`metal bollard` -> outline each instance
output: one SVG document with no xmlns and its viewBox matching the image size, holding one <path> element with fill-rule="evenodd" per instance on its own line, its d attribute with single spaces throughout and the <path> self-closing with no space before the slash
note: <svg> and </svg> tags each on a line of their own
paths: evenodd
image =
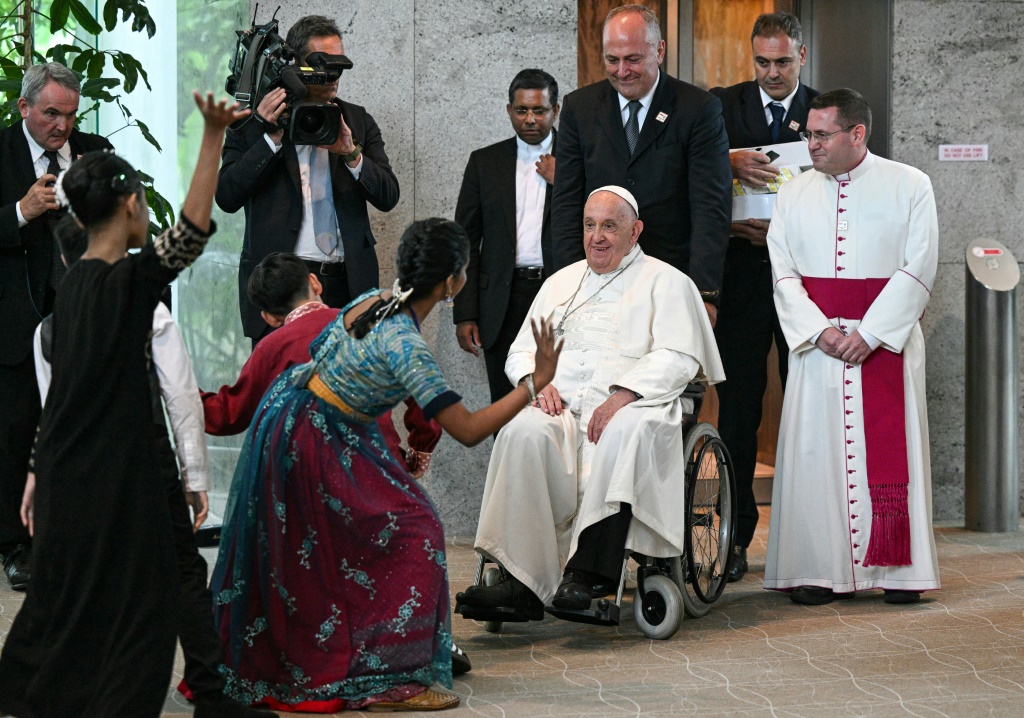
<svg viewBox="0 0 1024 718">
<path fill-rule="evenodd" d="M 966 252 L 965 372 L 966 376 L 965 401 L 965 529 L 986 532 L 1010 532 L 1019 529 L 1019 450 L 1017 285 L 1021 276 L 1017 261 L 1005 246 L 993 240 L 978 239 L 969 243 Z"/>
</svg>

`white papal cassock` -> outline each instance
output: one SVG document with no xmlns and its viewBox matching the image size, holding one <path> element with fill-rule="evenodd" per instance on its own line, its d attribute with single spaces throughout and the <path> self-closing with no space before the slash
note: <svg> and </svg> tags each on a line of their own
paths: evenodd
<svg viewBox="0 0 1024 718">
<path fill-rule="evenodd" d="M 505 370 L 513 384 L 534 370 L 535 345 L 529 320 L 547 319 L 563 329 L 565 343 L 553 383 L 567 408 L 560 416 L 549 416 L 533 406 L 525 408 L 496 438 L 488 470 L 475 548 L 500 563 L 546 603 L 550 603 L 581 530 L 617 512 L 624 501 L 633 507 L 626 547 L 649 556 L 665 557 L 684 553 L 684 503 L 681 421 L 691 402 L 679 396 L 690 381 L 722 382 L 724 376 L 713 332 L 700 296 L 691 280 L 665 262 L 646 256 L 637 245 L 622 259 L 620 275 L 597 275 L 581 260 L 547 279 L 510 351 Z M 596 446 L 587 440 L 587 427 L 595 410 L 620 386 L 643 396 L 615 413 Z"/>
<path fill-rule="evenodd" d="M 774 590 L 806 585 L 825 587 L 839 593 L 874 588 L 918 591 L 939 588 L 938 568 L 931 524 L 931 483 L 925 391 L 925 344 L 919 321 L 927 305 L 936 270 L 938 233 L 934 199 L 929 178 L 920 170 L 868 154 L 852 172 L 835 177 L 811 170 L 783 186 L 777 197 L 768 236 L 778 314 L 791 352 L 777 453 L 764 587 Z M 887 523 L 891 506 L 877 498 L 896 484 L 886 484 L 889 471 L 904 474 L 909 531 L 902 532 L 900 544 L 909 536 L 909 565 L 865 565 L 874 520 L 879 528 Z M 847 334 L 859 328 L 882 342 L 863 366 L 854 366 L 828 356 L 814 345 L 815 337 L 832 325 Z M 879 437 L 877 420 L 893 416 L 900 402 L 883 405 L 868 367 L 879 352 L 891 352 L 879 360 L 898 363 L 892 383 L 903 395 L 904 428 Z M 868 286 L 861 320 L 825 313 L 812 299 L 818 286 L 830 292 Z M 906 467 L 889 459 L 901 442 L 905 432 Z M 894 547 L 881 540 L 878 529 L 875 547 L 884 555 Z M 873 508 L 869 481 L 878 493 Z M 877 280 L 864 282 L 837 282 L 832 280 Z M 902 388 L 898 387 L 902 354 Z"/>
</svg>

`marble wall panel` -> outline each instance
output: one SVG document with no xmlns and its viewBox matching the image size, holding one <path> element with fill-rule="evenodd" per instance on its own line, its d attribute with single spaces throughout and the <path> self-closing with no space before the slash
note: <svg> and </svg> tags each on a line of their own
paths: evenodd
<svg viewBox="0 0 1024 718">
<path fill-rule="evenodd" d="M 892 101 L 893 159 L 915 165 L 930 175 L 935 190 L 940 230 L 940 265 L 927 314 L 923 321 L 928 346 L 928 391 L 933 473 L 934 512 L 937 518 L 954 518 L 963 516 L 964 429 L 964 248 L 972 238 L 991 237 L 1009 246 L 1019 260 L 1024 256 L 1024 241 L 1019 229 L 1024 223 L 1024 180 L 1017 166 L 1024 151 L 1024 139 L 1020 119 L 1024 112 L 1024 97 L 1014 90 L 1018 85 L 1024 48 L 1024 2 L 1012 0 L 948 2 L 941 0 L 896 0 L 894 4 Z M 989 162 L 938 162 L 939 144 L 989 144 Z"/>
<path fill-rule="evenodd" d="M 478 0 L 467 2 L 416 3 L 415 20 L 415 153 L 415 218 L 434 216 L 453 217 L 465 165 L 472 151 L 513 135 L 506 111 L 508 85 L 519 70 L 538 66 L 555 76 L 562 96 L 576 87 L 576 0 L 515 0 L 499 4 Z M 474 534 L 492 440 L 488 439 L 474 449 L 467 449 L 446 436 L 436 450 L 432 469 L 423 481 L 440 509 L 448 534 Z M 445 373 L 472 411 L 490 402 L 483 361 L 460 350 L 456 342 L 450 312 L 439 306 L 423 328 Z"/>
</svg>

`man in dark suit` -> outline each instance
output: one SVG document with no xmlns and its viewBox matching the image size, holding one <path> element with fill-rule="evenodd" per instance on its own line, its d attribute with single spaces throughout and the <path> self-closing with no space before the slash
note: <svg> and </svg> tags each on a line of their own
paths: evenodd
<svg viewBox="0 0 1024 718">
<path fill-rule="evenodd" d="M 561 120 L 552 213 L 553 244 L 556 270 L 583 258 L 583 208 L 588 194 L 603 185 L 622 185 L 636 197 L 645 228 L 640 243 L 644 251 L 688 274 L 701 292 L 711 320 L 715 321 L 731 208 L 731 182 L 727 138 L 718 99 L 692 85 L 676 80 L 658 70 L 666 52 L 656 14 L 641 5 L 628 5 L 611 10 L 604 23 L 603 48 L 607 79 L 570 93 L 565 99 Z"/>
<path fill-rule="evenodd" d="M 399 201 L 399 185 L 389 163 L 379 128 L 363 107 L 336 99 L 338 83 L 309 87 L 308 101 L 333 102 L 341 106 L 343 122 L 338 138 L 330 147 L 297 146 L 290 142 L 276 122 L 287 107 L 284 88 L 273 89 L 262 98 L 252 118 L 240 129 L 227 132 L 215 202 L 227 213 L 245 207 L 246 227 L 239 267 L 239 301 L 244 333 L 255 343 L 271 330 L 248 298 L 246 288 L 254 267 L 271 252 L 294 253 L 304 259 L 322 284 L 324 303 L 340 308 L 351 299 L 379 284 L 379 270 L 367 207 L 367 202 L 382 211 L 390 211 Z M 339 30 L 332 19 L 314 15 L 301 18 L 288 32 L 286 42 L 303 61 L 310 53 L 345 54 Z"/>
<path fill-rule="evenodd" d="M 492 402 L 504 397 L 513 388 L 503 371 L 508 351 L 525 319 L 538 290 L 552 270 L 550 219 L 556 133 L 552 127 L 559 114 L 557 81 L 549 74 L 536 68 L 520 71 L 510 85 L 507 111 L 516 136 L 472 152 L 466 168 L 454 218 L 465 229 L 470 241 L 470 257 L 465 288 L 455 297 L 454 318 L 460 348 L 477 356 L 483 349 Z"/>
<path fill-rule="evenodd" d="M 778 353 L 780 374 L 784 386 L 789 352 L 775 310 L 771 269 L 766 242 L 769 219 L 752 218 L 732 223 L 716 335 L 727 379 L 717 387 L 720 402 L 718 429 L 732 456 L 736 480 L 738 512 L 735 554 L 729 581 L 739 581 L 748 570 L 746 551 L 753 537 L 758 519 L 753 483 L 757 452 L 757 433 L 762 414 L 762 400 L 767 384 L 767 360 L 774 337 Z M 798 134 L 806 125 L 810 101 L 819 94 L 799 82 L 800 70 L 806 60 L 806 47 L 802 42 L 802 30 L 798 19 L 787 12 L 759 15 L 751 36 L 756 80 L 710 91 L 721 100 L 731 148 L 750 148 L 764 145 L 800 141 Z M 762 187 L 779 172 L 764 153 L 756 151 L 731 152 L 730 161 L 734 178 Z"/>
<path fill-rule="evenodd" d="M 31 447 L 41 411 L 32 352 L 33 333 L 40 320 L 51 312 L 56 288 L 64 272 L 52 230 L 61 215 L 53 185 L 59 172 L 67 168 L 75 157 L 89 151 L 113 148 L 106 138 L 74 130 L 81 89 L 76 75 L 56 62 L 29 67 L 24 76 L 18 106 L 23 120 L 0 131 L 0 260 L 0 406 L 0 549 L 5 573 L 13 589 L 24 590 L 30 579 L 29 563 L 31 540 L 19 517 Z"/>
</svg>

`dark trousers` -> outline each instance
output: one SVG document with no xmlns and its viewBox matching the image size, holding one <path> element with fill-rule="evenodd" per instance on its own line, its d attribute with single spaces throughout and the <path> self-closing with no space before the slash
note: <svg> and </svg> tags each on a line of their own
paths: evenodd
<svg viewBox="0 0 1024 718">
<path fill-rule="evenodd" d="M 22 524 L 20 518 L 20 508 L 27 476 L 29 459 L 40 415 L 40 401 L 31 352 L 23 361 L 15 365 L 0 365 L 0 554 L 4 554 L 16 545 L 31 542 L 27 530 Z"/>
<path fill-rule="evenodd" d="M 308 260 L 304 260 L 310 272 L 316 275 L 322 286 L 321 299 L 328 307 L 341 309 L 354 298 L 350 293 L 347 275 L 343 266 L 334 268 L 330 275 L 321 274 L 321 263 Z M 275 329 L 265 324 L 264 330 L 259 336 L 251 339 L 253 350 L 260 341 L 271 333 Z"/>
<path fill-rule="evenodd" d="M 615 514 L 599 521 L 583 530 L 580 534 L 576 551 L 567 563 L 565 570 L 582 571 L 594 580 L 601 579 L 605 582 L 617 584 L 620 578 L 625 551 L 625 544 L 632 516 L 630 504 L 620 504 L 620 510 Z"/>
<path fill-rule="evenodd" d="M 734 237 L 730 242 L 723 281 L 722 297 L 715 332 L 727 380 L 716 387 L 720 404 L 718 430 L 731 455 L 736 482 L 737 504 L 736 546 L 746 548 L 752 540 L 758 520 L 758 513 L 753 487 L 757 455 L 757 433 L 761 421 L 763 397 L 767 386 L 767 362 L 773 339 L 777 345 L 780 377 L 784 388 L 787 374 L 788 350 L 774 305 L 772 276 L 767 249 L 756 247 Z"/>
<path fill-rule="evenodd" d="M 180 584 L 180 624 L 178 634 L 185 660 L 184 680 L 197 700 L 222 694 L 225 681 L 217 671 L 222 659 L 221 645 L 213 624 L 213 602 L 207 583 L 207 565 L 197 548 L 175 456 L 163 427 L 157 427 L 157 448 L 174 538 Z"/>
<path fill-rule="evenodd" d="M 505 365 L 510 347 L 515 339 L 528 315 L 532 303 L 543 283 L 543 279 L 518 279 L 514 278 L 511 285 L 509 299 L 504 318 L 497 337 L 492 345 L 484 351 L 485 362 L 492 402 L 496 402 L 512 391 L 513 387 L 505 373 Z"/>
</svg>

